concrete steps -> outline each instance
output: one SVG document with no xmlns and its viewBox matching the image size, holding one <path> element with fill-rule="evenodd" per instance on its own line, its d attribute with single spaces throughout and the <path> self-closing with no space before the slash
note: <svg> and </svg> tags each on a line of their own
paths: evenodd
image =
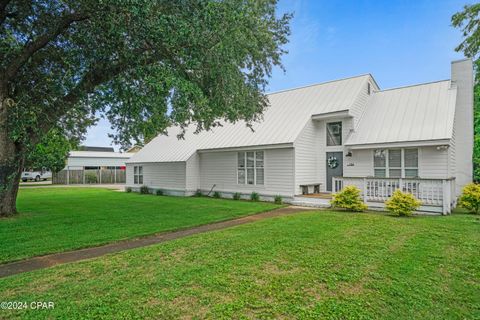
<svg viewBox="0 0 480 320">
<path fill-rule="evenodd" d="M 330 207 L 330 199 L 318 198 L 309 197 L 295 196 L 293 200 L 291 203 L 292 205 L 309 207 L 328 208 Z"/>
</svg>

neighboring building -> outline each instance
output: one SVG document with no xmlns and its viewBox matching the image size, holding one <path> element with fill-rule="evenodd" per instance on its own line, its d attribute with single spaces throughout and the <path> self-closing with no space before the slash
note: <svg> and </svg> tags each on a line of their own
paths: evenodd
<svg viewBox="0 0 480 320">
<path fill-rule="evenodd" d="M 278 194 L 291 203 L 314 205 L 327 205 L 329 200 L 303 195 L 307 193 L 328 193 L 340 190 L 344 185 L 353 184 L 360 188 L 365 201 L 370 207 L 382 207 L 385 201 L 397 187 L 414 194 L 424 203 L 421 209 L 427 211 L 449 213 L 462 187 L 472 179 L 473 121 L 473 65 L 470 59 L 452 62 L 452 79 L 385 90 L 381 90 L 370 74 L 272 93 L 268 97 L 271 105 L 266 111 L 262 122 L 254 124 L 252 131 L 241 122 L 234 124 L 227 123 L 210 131 L 194 134 L 194 128 L 188 128 L 184 141 L 177 139 L 178 128 L 170 128 L 167 136 L 161 134 L 127 161 L 127 185 L 137 190 L 142 184 L 175 195 L 193 195 L 198 189 L 205 194 L 213 190 L 228 196 L 240 191 L 246 198 L 253 191 L 258 192 L 266 201 Z"/>
<path fill-rule="evenodd" d="M 104 152 L 114 152 L 114 148 L 112 147 L 106 147 L 88 146 L 80 146 L 78 149 L 78 151 L 87 151 Z"/>
<path fill-rule="evenodd" d="M 58 173 L 54 174 L 53 183 L 60 184 L 79 184 L 98 183 L 102 184 L 121 183 L 125 183 L 125 179 L 126 161 L 132 157 L 133 153 L 128 153 L 93 151 L 71 151 L 67 160 L 66 167 Z"/>
</svg>

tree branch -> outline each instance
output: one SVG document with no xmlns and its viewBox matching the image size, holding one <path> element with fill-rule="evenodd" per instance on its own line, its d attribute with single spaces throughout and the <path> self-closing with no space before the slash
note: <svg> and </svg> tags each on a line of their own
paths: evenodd
<svg viewBox="0 0 480 320">
<path fill-rule="evenodd" d="M 0 24 L 1 26 L 7 17 L 8 15 L 6 8 L 9 3 L 12 0 L 0 0 Z"/>
<path fill-rule="evenodd" d="M 6 69 L 4 75 L 4 80 L 8 81 L 14 77 L 18 71 L 28 60 L 31 57 L 39 50 L 43 48 L 47 45 L 71 26 L 75 22 L 82 21 L 88 19 L 87 15 L 83 13 L 73 13 L 67 15 L 60 19 L 55 28 L 51 32 L 47 32 L 25 46 L 19 54 L 10 64 Z"/>
</svg>

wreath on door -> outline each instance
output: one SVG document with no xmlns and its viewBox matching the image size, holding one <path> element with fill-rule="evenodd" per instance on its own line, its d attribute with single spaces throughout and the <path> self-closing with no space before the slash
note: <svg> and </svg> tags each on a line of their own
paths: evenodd
<svg viewBox="0 0 480 320">
<path fill-rule="evenodd" d="M 336 157 L 332 156 L 327 159 L 327 164 L 329 168 L 334 169 L 338 167 L 339 163 L 338 159 Z"/>
</svg>

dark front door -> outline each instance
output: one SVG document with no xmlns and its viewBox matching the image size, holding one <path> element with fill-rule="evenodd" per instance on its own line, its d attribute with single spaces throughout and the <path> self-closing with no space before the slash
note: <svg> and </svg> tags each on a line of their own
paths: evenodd
<svg viewBox="0 0 480 320">
<path fill-rule="evenodd" d="M 327 152 L 326 155 L 327 161 L 326 159 L 327 177 L 327 191 L 332 191 L 332 178 L 335 177 L 342 177 L 343 175 L 343 152 Z"/>
</svg>

